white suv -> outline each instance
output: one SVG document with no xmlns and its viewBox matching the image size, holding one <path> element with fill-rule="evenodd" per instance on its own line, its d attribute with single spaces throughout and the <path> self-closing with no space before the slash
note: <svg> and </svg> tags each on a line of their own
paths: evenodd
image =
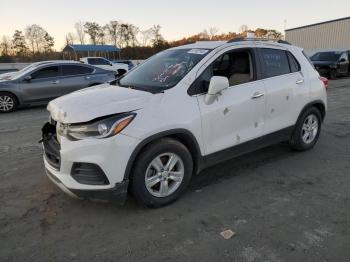
<svg viewBox="0 0 350 262">
<path fill-rule="evenodd" d="M 145 205 L 156 207 L 170 203 L 179 197 L 188 185 L 192 175 L 198 173 L 204 168 L 227 159 L 282 141 L 289 141 L 292 148 L 301 151 L 311 149 L 318 140 L 327 105 L 325 84 L 303 53 L 302 49 L 283 42 L 236 40 L 226 42 L 199 42 L 166 50 L 155 55 L 120 79 L 113 82 L 75 92 L 52 101 L 48 106 L 51 115 L 50 120 L 43 128 L 44 161 L 47 174 L 51 180 L 67 193 L 82 198 L 104 198 L 108 195 L 124 197 L 129 189 L 138 201 Z"/>
</svg>

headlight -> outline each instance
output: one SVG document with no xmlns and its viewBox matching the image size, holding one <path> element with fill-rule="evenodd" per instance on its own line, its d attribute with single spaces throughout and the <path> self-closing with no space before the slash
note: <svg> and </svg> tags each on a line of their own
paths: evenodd
<svg viewBox="0 0 350 262">
<path fill-rule="evenodd" d="M 120 114 L 112 116 L 107 117 L 102 119 L 97 119 L 86 123 L 78 124 L 59 124 L 57 128 L 57 133 L 58 131 L 59 136 L 64 136 L 71 140 L 80 140 L 88 138 L 94 138 L 98 139 L 110 137 L 115 135 L 121 132 L 124 128 L 128 126 L 135 117 L 137 115 L 134 113 L 128 113 L 126 114 Z"/>
</svg>

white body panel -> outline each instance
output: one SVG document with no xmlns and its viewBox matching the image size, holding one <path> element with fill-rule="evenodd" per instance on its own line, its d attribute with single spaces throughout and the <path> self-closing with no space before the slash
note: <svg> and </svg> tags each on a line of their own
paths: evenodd
<svg viewBox="0 0 350 262">
<path fill-rule="evenodd" d="M 210 154 L 256 138 L 262 135 L 264 131 L 265 97 L 265 89 L 262 82 L 256 83 L 251 82 L 226 89 L 222 93 L 212 105 L 206 105 L 204 100 L 205 96 L 204 95 L 198 96 L 198 103 L 201 111 L 202 127 L 202 131 L 204 139 L 205 151 L 205 155 Z M 259 98 L 253 99 L 254 94 L 259 93 L 264 94 Z"/>
<path fill-rule="evenodd" d="M 58 177 L 67 188 L 86 190 L 112 188 L 115 184 L 123 181 L 127 163 L 136 147 L 146 139 L 161 132 L 176 129 L 184 129 L 192 134 L 199 145 L 201 156 L 209 155 L 242 143 L 282 129 L 294 125 L 304 106 L 313 101 L 321 101 L 326 105 L 326 92 L 317 72 L 313 69 L 301 52 L 299 48 L 273 43 L 235 43 L 212 42 L 189 45 L 177 48 L 210 48 L 214 49 L 187 74 L 176 86 L 161 93 L 155 94 L 113 86 L 107 84 L 90 88 L 64 96 L 53 101 L 47 106 L 52 118 L 61 123 L 77 123 L 86 122 L 103 116 L 136 110 L 137 116 L 120 134 L 106 139 L 89 139 L 78 141 L 72 141 L 62 138 L 61 148 L 62 166 L 60 171 L 55 170 L 45 161 L 46 168 L 54 175 Z M 223 91 L 211 106 L 204 103 L 205 95 L 190 96 L 187 92 L 189 87 L 199 75 L 215 58 L 225 51 L 242 47 L 265 47 L 289 49 L 301 64 L 301 72 L 256 81 L 231 87 Z M 98 164 L 103 170 L 111 183 L 106 186 L 89 186 L 80 184 L 70 177 L 70 168 L 74 162 L 84 162 Z M 264 94 L 256 100 L 251 97 L 258 92 Z M 299 79 L 303 79 L 303 84 L 295 84 Z"/>
</svg>

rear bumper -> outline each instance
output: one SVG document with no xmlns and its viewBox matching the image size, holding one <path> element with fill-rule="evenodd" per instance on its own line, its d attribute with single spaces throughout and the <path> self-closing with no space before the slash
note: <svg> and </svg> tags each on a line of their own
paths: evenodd
<svg viewBox="0 0 350 262">
<path fill-rule="evenodd" d="M 89 200 L 102 201 L 110 201 L 117 202 L 121 204 L 125 202 L 128 190 L 128 186 L 129 182 L 128 180 L 123 181 L 120 183 L 115 184 L 113 188 L 94 190 L 89 190 L 71 189 L 66 187 L 57 176 L 54 175 L 50 170 L 46 168 L 46 173 L 50 180 L 64 192 L 71 197 L 83 200 L 85 199 Z"/>
</svg>

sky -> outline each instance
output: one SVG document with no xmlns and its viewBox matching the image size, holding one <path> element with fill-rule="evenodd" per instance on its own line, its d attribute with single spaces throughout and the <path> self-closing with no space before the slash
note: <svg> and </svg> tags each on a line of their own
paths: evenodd
<svg viewBox="0 0 350 262">
<path fill-rule="evenodd" d="M 94 21 L 102 25 L 112 20 L 119 20 L 133 24 L 144 30 L 157 23 L 162 26 L 161 32 L 166 40 L 174 40 L 195 34 L 211 27 L 219 28 L 219 33 L 232 32 L 238 32 L 241 25 L 246 24 L 251 29 L 261 28 L 276 29 L 283 32 L 285 28 L 290 28 L 350 16 L 350 0 L 344 0 L 250 0 L 201 0 L 197 1 L 181 0 L 172 1 L 162 0 L 126 0 L 122 1 L 118 0 L 3 0 L 0 9 L 0 36 L 5 35 L 12 36 L 15 29 L 22 30 L 29 24 L 39 24 L 53 36 L 56 42 L 55 49 L 61 49 L 64 45 L 65 33 L 74 32 L 74 23 L 78 21 Z"/>
</svg>

